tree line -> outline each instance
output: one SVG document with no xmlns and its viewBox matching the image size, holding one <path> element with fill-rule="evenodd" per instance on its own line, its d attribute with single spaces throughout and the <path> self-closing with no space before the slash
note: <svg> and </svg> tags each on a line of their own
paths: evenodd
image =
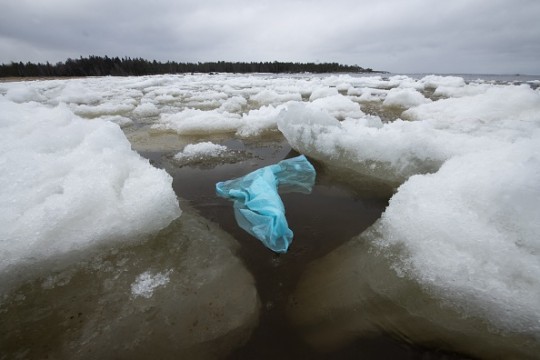
<svg viewBox="0 0 540 360">
<path fill-rule="evenodd" d="M 140 58 L 120 57 L 113 57 L 90 56 L 77 59 L 68 58 L 65 62 L 59 62 L 55 64 L 45 63 L 15 62 L 0 65 L 0 77 L 73 77 L 96 76 L 132 76 L 166 74 L 193 73 L 300 73 L 304 72 L 317 73 L 333 73 L 346 72 L 350 73 L 365 72 L 374 72 L 369 68 L 363 68 L 357 65 L 344 65 L 336 63 L 321 63 L 265 62 L 228 62 L 224 61 L 191 63 L 187 62 L 176 62 L 170 61 L 164 62 L 150 61 Z"/>
</svg>

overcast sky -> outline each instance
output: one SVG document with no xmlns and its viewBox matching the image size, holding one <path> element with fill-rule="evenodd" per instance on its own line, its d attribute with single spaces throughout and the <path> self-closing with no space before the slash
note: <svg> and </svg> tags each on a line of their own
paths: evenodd
<svg viewBox="0 0 540 360">
<path fill-rule="evenodd" d="M 87 55 L 143 57 L 150 60 L 199 61 L 266 61 L 335 62 L 400 73 L 503 73 L 540 74 L 540 0 L 532 0 L 268 0 L 145 0 L 0 0 L 0 63 L 8 63 L 12 61 L 55 62 Z"/>
</svg>

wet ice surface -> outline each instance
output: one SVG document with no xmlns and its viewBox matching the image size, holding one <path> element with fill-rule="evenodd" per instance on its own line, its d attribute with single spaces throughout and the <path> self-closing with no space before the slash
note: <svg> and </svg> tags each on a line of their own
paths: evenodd
<svg viewBox="0 0 540 360">
<path fill-rule="evenodd" d="M 3 273 L 1 285 L 7 290 L 0 305 L 2 351 L 25 358 L 69 358 L 171 356 L 197 358 L 293 358 L 356 358 L 359 353 L 368 358 L 444 358 L 464 356 L 534 358 L 539 350 L 539 199 L 540 97 L 536 79 L 494 81 L 435 76 L 371 76 L 171 75 L 133 78 L 97 78 L 11 83 L 0 83 L 3 135 L 1 205 L 3 226 L 1 244 L 2 266 L 17 270 Z M 234 178 L 299 153 L 307 155 L 317 168 L 317 182 L 311 195 L 283 194 L 288 222 L 295 235 L 289 253 L 277 257 L 236 226 L 231 204 L 214 196 L 215 182 Z M 163 199 L 170 202 L 171 185 L 156 168 L 164 169 L 173 179 L 172 188 L 178 197 L 187 200 L 182 216 L 158 233 L 175 215 L 174 207 L 164 210 Z M 134 182 L 134 192 L 117 192 L 125 181 Z M 136 152 L 149 160 L 149 164 L 130 151 L 119 125 Z M 100 129 L 102 136 L 86 136 L 88 128 Z M 38 221 L 30 221 L 32 212 L 41 214 Z M 40 128 L 32 125 L 33 118 L 43 122 Z M 53 127 L 58 121 L 73 125 Z M 77 191 L 58 191 L 59 186 Z"/>
</svg>

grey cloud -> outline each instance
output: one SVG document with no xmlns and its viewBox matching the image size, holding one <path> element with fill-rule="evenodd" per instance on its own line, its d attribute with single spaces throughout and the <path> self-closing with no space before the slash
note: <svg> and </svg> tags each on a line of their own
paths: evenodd
<svg viewBox="0 0 540 360">
<path fill-rule="evenodd" d="M 230 60 L 245 61 L 285 60 L 290 61 L 334 61 L 400 72 L 505 72 L 540 73 L 539 56 L 540 23 L 535 19 L 540 12 L 540 2 L 532 0 L 460 0 L 437 2 L 426 0 L 380 0 L 376 2 L 363 0 L 305 1 L 300 0 L 250 1 L 245 0 L 219 1 L 188 1 L 156 0 L 152 1 L 48 0 L 37 2 L 18 0 L 4 4 L 0 20 L 0 62 L 19 61 L 57 61 L 82 55 L 139 56 L 150 59 L 188 61 Z"/>
</svg>

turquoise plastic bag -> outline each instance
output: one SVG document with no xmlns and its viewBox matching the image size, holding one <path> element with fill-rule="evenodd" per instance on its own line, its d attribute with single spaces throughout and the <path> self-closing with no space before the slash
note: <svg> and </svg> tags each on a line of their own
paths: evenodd
<svg viewBox="0 0 540 360">
<path fill-rule="evenodd" d="M 217 183 L 216 191 L 219 196 L 233 200 L 234 211 L 236 220 L 239 226 L 258 239 L 268 248 L 279 253 L 285 253 L 293 239 L 293 231 L 288 227 L 283 203 L 278 193 L 278 189 L 282 192 L 297 192 L 309 194 L 314 184 L 316 175 L 315 169 L 305 156 L 300 156 L 284 160 L 276 164 L 259 169 L 239 178 Z"/>
</svg>

